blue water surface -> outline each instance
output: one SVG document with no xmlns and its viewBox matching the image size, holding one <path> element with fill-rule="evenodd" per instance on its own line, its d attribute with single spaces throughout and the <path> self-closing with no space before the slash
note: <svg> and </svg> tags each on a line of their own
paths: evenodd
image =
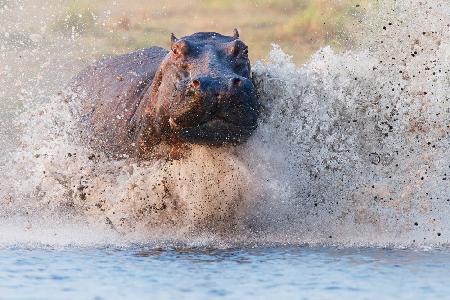
<svg viewBox="0 0 450 300">
<path fill-rule="evenodd" d="M 0 299 L 450 299 L 450 251 L 445 249 L 435 250 L 364 249 L 354 248 L 266 247 L 235 249 L 183 248 L 157 248 L 141 246 L 124 248 L 66 248 L 62 249 L 40 248 L 0 248 Z"/>
</svg>

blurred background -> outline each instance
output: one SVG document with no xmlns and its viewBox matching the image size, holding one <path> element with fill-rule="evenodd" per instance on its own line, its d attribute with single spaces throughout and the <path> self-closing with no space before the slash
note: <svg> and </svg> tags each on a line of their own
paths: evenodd
<svg viewBox="0 0 450 300">
<path fill-rule="evenodd" d="M 46 23 L 43 31 L 68 36 L 82 40 L 84 44 L 94 47 L 96 54 L 121 53 L 153 45 L 168 46 L 170 33 L 174 32 L 178 37 L 200 31 L 215 31 L 225 34 L 231 34 L 234 27 L 240 30 L 242 39 L 249 44 L 252 60 L 264 58 L 270 49 L 272 43 L 279 44 L 285 52 L 293 56 L 295 62 L 302 62 L 321 46 L 329 44 L 338 49 L 345 48 L 353 44 L 352 32 L 357 26 L 369 5 L 366 0 L 188 0 L 184 1 L 174 0 L 159 1 L 155 0 L 100 0 L 34 1 L 0 0 L 0 6 L 9 5 L 9 9 L 20 9 L 20 5 L 25 5 L 27 10 L 31 13 L 29 26 L 36 28 L 38 12 L 45 14 Z M 29 9 L 29 5 L 34 5 L 35 9 Z M 22 18 L 21 22 L 27 21 Z"/>
<path fill-rule="evenodd" d="M 150 0 L 123 1 L 119 0 L 101 0 L 97 1 L 80 0 L 67 2 L 64 10 L 53 25 L 53 30 L 71 34 L 73 30 L 87 39 L 93 38 L 102 40 L 101 47 L 108 51 L 122 52 L 153 45 L 168 46 L 169 34 L 173 31 L 178 37 L 200 31 L 215 31 L 230 35 L 234 27 L 239 29 L 243 39 L 249 44 L 253 60 L 266 56 L 272 43 L 277 43 L 298 62 L 302 61 L 310 55 L 312 51 L 325 44 L 332 44 L 339 48 L 352 41 L 350 32 L 357 22 L 359 13 L 364 9 L 363 1 L 315 0 L 169 0 L 164 1 Z"/>
</svg>

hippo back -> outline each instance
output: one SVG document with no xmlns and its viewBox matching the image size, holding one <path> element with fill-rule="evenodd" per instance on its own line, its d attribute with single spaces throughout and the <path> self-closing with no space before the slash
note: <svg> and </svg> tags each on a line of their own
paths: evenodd
<svg viewBox="0 0 450 300">
<path fill-rule="evenodd" d="M 162 61 L 167 54 L 167 50 L 159 47 L 154 47 L 136 51 L 132 53 L 103 59 L 88 67 L 75 77 L 69 85 L 73 111 L 82 126 L 82 138 L 87 140 L 86 142 L 94 148 L 102 149 L 108 154 L 118 157 L 132 153 L 134 145 L 128 133 L 131 120 L 151 83 Z"/>
</svg>

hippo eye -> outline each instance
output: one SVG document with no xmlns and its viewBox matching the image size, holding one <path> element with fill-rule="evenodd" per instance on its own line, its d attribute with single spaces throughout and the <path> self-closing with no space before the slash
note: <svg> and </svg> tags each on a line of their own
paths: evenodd
<svg viewBox="0 0 450 300">
<path fill-rule="evenodd" d="M 228 51 L 230 55 L 234 56 L 238 56 L 240 52 L 240 50 L 238 46 L 239 45 L 234 45 L 228 50 L 230 51 Z"/>
<path fill-rule="evenodd" d="M 187 55 L 189 51 L 189 46 L 187 42 L 185 41 L 178 41 L 172 45 L 172 49 L 171 49 L 174 54 L 174 55 L 178 57 Z"/>
<path fill-rule="evenodd" d="M 180 56 L 183 55 L 183 49 L 182 49 L 179 47 L 174 47 L 173 46 L 172 51 L 176 56 Z"/>
</svg>

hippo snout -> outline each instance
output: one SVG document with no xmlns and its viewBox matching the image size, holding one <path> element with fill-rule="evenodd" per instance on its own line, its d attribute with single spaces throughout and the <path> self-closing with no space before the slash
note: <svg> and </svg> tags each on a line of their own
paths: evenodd
<svg viewBox="0 0 450 300">
<path fill-rule="evenodd" d="M 180 132 L 180 137 L 189 142 L 201 143 L 213 145 L 218 145 L 228 143 L 238 143 L 248 138 L 257 126 L 258 113 L 256 95 L 252 81 L 250 79 L 237 75 L 217 77 L 203 75 L 195 77 L 186 86 L 185 100 L 183 104 L 177 107 L 173 107 L 172 114 L 169 120 L 169 124 L 172 129 Z"/>
<path fill-rule="evenodd" d="M 208 93 L 210 90 L 217 91 L 219 96 L 221 92 L 228 92 L 233 89 L 240 88 L 246 85 L 248 89 L 250 83 L 251 85 L 251 81 L 247 78 L 236 75 L 224 78 L 217 78 L 206 76 L 198 77 L 192 80 L 191 84 L 188 86 L 191 88 L 199 91 L 203 93 Z"/>
</svg>

